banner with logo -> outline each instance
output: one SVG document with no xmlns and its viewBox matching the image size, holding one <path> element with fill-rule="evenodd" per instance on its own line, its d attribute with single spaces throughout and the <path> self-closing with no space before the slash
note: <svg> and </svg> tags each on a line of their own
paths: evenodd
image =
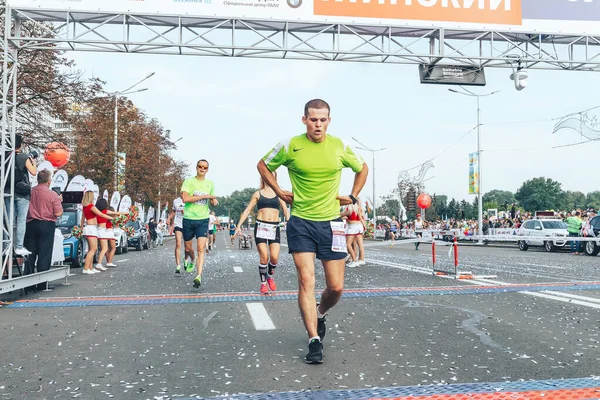
<svg viewBox="0 0 600 400">
<path fill-rule="evenodd" d="M 90 189 L 94 194 L 94 204 L 96 203 L 99 197 L 99 189 L 98 185 L 95 184 L 94 183 Z"/>
<path fill-rule="evenodd" d="M 68 181 L 68 175 L 66 171 L 64 170 L 58 170 L 54 175 L 51 182 L 51 188 L 58 187 L 61 189 L 61 192 L 65 191 Z"/>
<path fill-rule="evenodd" d="M 69 183 L 67 187 L 67 191 L 76 191 L 74 192 L 80 191 L 84 191 L 86 184 L 86 179 L 81 175 L 76 175 L 76 176 L 72 178 L 71 182 Z"/>
<path fill-rule="evenodd" d="M 167 19 L 175 16 L 190 17 L 260 19 L 286 22 L 345 23 L 372 24 L 405 27 L 439 27 L 478 30 L 509 30 L 514 32 L 549 33 L 588 35 L 600 34 L 600 1 L 596 0 L 174 0 L 170 1 L 158 0 L 133 1 L 129 0 L 87 0 L 83 1 L 47 0 L 7 0 L 8 7 L 18 8 L 31 8 L 40 11 L 46 10 L 75 12 L 79 11 L 152 14 L 153 23 L 159 23 L 162 14 Z M 119 23 L 118 17 L 113 23 Z"/>
<path fill-rule="evenodd" d="M 120 212 L 128 212 L 131 206 L 131 198 L 127 195 L 126 195 L 122 197 L 118 210 Z"/>
<path fill-rule="evenodd" d="M 119 192 L 117 191 L 118 192 L 114 192 L 111 198 L 110 202 L 110 206 L 113 207 L 114 210 L 118 211 L 119 209 L 119 204 L 121 200 L 121 197 Z"/>
<path fill-rule="evenodd" d="M 479 194 L 479 189 L 478 182 L 479 184 L 478 166 L 479 160 L 478 153 L 470 153 L 469 156 L 469 194 Z"/>
<path fill-rule="evenodd" d="M 103 193 L 103 198 L 108 201 L 109 199 L 109 195 L 108 190 L 105 189 Z"/>
</svg>

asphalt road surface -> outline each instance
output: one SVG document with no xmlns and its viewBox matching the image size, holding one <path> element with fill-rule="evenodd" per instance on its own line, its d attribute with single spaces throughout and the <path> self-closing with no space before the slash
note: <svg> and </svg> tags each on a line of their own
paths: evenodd
<svg viewBox="0 0 600 400">
<path fill-rule="evenodd" d="M 275 277 L 279 289 L 269 295 L 259 295 L 258 256 L 255 249 L 239 250 L 237 240 L 232 247 L 224 233 L 218 236 L 217 248 L 208 255 L 201 288 L 192 288 L 193 274 L 174 274 L 173 238 L 158 248 L 116 256 L 118 267 L 90 276 L 73 269 L 67 285 L 57 280 L 53 291 L 22 295 L 14 292 L 0 298 L 7 303 L 0 310 L 0 399 L 183 399 L 226 396 L 238 399 L 388 398 L 405 399 L 600 399 L 600 257 L 575 256 L 566 252 L 520 251 L 515 247 L 460 246 L 458 270 L 471 272 L 474 279 L 462 280 L 432 275 L 431 246 L 423 244 L 417 252 L 412 244 L 369 242 L 366 249 L 367 266 L 346 270 L 346 294 L 328 316 L 323 365 L 308 365 L 303 362 L 308 343 L 296 303 L 297 278 L 291 258 L 284 246 Z M 438 246 L 437 269 L 451 269 L 453 262 L 446 247 Z M 323 268 L 317 262 L 317 288 L 324 288 Z"/>
</svg>

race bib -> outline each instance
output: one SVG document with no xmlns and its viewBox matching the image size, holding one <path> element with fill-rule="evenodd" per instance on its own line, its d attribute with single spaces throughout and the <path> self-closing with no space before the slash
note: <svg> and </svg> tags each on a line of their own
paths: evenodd
<svg viewBox="0 0 600 400">
<path fill-rule="evenodd" d="M 208 199 L 200 199 L 195 202 L 195 204 L 202 205 L 207 205 L 208 203 Z M 193 192 L 193 196 L 197 196 L 206 195 L 207 193 L 195 191 Z"/>
<path fill-rule="evenodd" d="M 332 231 L 332 251 L 337 252 L 342 252 L 347 253 L 346 238 L 346 226 L 345 222 L 341 221 L 331 221 L 330 223 Z"/>
<path fill-rule="evenodd" d="M 257 222 L 257 230 L 256 237 L 260 239 L 272 240 L 276 240 L 276 235 L 277 225 L 272 224 L 268 224 L 260 222 Z"/>
</svg>

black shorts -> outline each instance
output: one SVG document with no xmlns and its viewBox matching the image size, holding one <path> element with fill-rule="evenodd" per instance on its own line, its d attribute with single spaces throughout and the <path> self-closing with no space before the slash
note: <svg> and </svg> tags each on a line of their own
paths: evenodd
<svg viewBox="0 0 600 400">
<path fill-rule="evenodd" d="M 177 227 L 175 227 L 174 230 L 174 232 L 182 232 L 183 234 L 183 228 Z"/>
<path fill-rule="evenodd" d="M 274 240 L 270 240 L 257 237 L 257 225 L 259 224 L 255 224 L 254 229 L 254 234 L 255 242 L 257 245 L 263 243 L 267 244 L 268 246 L 275 243 L 279 244 L 280 242 L 280 230 L 279 223 L 277 222 L 269 222 L 257 220 L 257 222 L 260 222 L 266 224 L 273 225 L 277 225 L 276 231 L 276 235 Z"/>
<path fill-rule="evenodd" d="M 330 221 L 312 221 L 293 216 L 287 221 L 286 231 L 289 253 L 295 253 L 304 252 L 315 253 L 317 258 L 324 261 L 345 259 L 347 252 L 335 252 L 331 250 L 333 233 L 331 228 Z M 342 221 L 342 218 L 333 220 L 334 221 Z"/>
<path fill-rule="evenodd" d="M 183 229 L 182 229 L 184 241 L 189 241 L 195 238 L 208 238 L 208 228 L 209 220 L 208 218 L 200 220 L 192 220 L 184 218 L 183 221 Z"/>
</svg>

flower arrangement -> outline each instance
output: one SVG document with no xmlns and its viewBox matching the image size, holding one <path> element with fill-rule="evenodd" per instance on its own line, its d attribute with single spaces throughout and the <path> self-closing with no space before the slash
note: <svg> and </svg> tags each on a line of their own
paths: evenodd
<svg viewBox="0 0 600 400">
<path fill-rule="evenodd" d="M 130 208 L 129 216 L 129 220 L 133 221 L 137 220 L 137 218 L 139 214 L 139 207 L 135 205 Z"/>
<path fill-rule="evenodd" d="M 123 231 L 128 235 L 126 236 L 130 237 L 134 236 L 135 232 L 134 228 L 130 226 L 131 227 L 127 227 L 123 228 Z"/>
<path fill-rule="evenodd" d="M 78 226 L 74 226 L 71 232 L 74 237 L 78 239 L 82 239 L 83 237 L 83 230 L 82 228 Z"/>
<path fill-rule="evenodd" d="M 114 226 L 115 226 L 122 229 L 126 223 L 129 219 L 129 216 L 127 215 L 121 214 L 123 215 L 119 215 L 113 218 L 112 222 Z"/>
</svg>

